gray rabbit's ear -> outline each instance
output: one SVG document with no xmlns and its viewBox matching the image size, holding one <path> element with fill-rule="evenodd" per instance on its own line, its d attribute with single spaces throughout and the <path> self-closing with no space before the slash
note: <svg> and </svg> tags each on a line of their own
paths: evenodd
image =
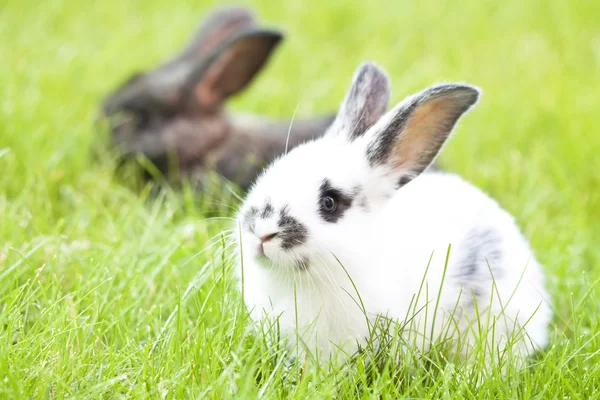
<svg viewBox="0 0 600 400">
<path fill-rule="evenodd" d="M 364 135 L 366 157 L 372 167 L 385 167 L 400 187 L 425 170 L 433 161 L 448 138 L 460 117 L 476 103 L 480 95 L 480 90 L 473 86 L 461 84 L 442 84 L 427 89 L 406 99 L 390 111 Z"/>
<path fill-rule="evenodd" d="M 183 50 L 151 71 L 136 74 L 126 82 L 107 98 L 103 105 L 104 113 L 108 115 L 123 110 L 165 110 L 180 110 L 184 100 L 185 86 L 198 65 L 204 65 L 206 59 L 212 56 L 215 50 L 244 30 L 252 29 L 255 24 L 254 18 L 250 11 L 241 7 L 228 7 L 215 10 L 202 22 L 196 32 Z"/>
<path fill-rule="evenodd" d="M 390 91 L 388 78 L 385 72 L 372 63 L 365 63 L 356 70 L 351 86 L 342 103 L 336 119 L 329 130 L 329 135 L 345 135 L 351 141 L 361 136 L 373 125 L 377 122 L 386 111 L 388 104 Z"/>
<path fill-rule="evenodd" d="M 174 63 L 186 60 L 193 61 L 205 57 L 225 42 L 232 38 L 238 32 L 249 29 L 255 26 L 255 20 L 254 16 L 248 9 L 237 6 L 232 6 L 215 9 L 200 25 L 197 31 L 188 44 L 182 51 L 179 56 L 172 61 Z"/>
<path fill-rule="evenodd" d="M 274 50 L 283 38 L 282 33 L 274 30 L 253 29 L 238 34 L 237 36 L 217 49 L 209 59 L 195 70 L 189 79 L 188 87 L 192 90 L 191 97 L 202 109 L 209 109 L 219 107 L 225 99 L 245 88 L 268 60 Z"/>
</svg>

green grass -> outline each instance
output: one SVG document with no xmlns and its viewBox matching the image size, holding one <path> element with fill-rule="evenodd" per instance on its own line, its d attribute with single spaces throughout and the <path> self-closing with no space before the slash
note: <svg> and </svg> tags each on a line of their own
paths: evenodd
<svg viewBox="0 0 600 400">
<path fill-rule="evenodd" d="M 287 380 L 261 335 L 253 333 L 217 247 L 201 252 L 227 223 L 221 220 L 206 220 L 206 210 L 214 200 L 236 206 L 231 197 L 198 201 L 190 192 L 165 192 L 150 201 L 148 187 L 133 191 L 129 178 L 117 178 L 112 155 L 90 150 L 106 143 L 106 136 L 93 127 L 99 99 L 134 70 L 150 67 L 181 45 L 213 2 L 140 0 L 128 1 L 5 0 L 0 6 L 0 278 L 0 398 L 141 398 L 145 397 L 276 398 L 407 398 L 594 398 L 600 381 L 600 348 L 599 327 L 600 231 L 600 9 L 594 0 L 420 1 L 325 2 L 316 0 L 258 1 L 252 4 L 263 20 L 285 27 L 288 37 L 260 79 L 230 105 L 234 109 L 279 116 L 308 115 L 334 109 L 342 98 L 354 69 L 362 60 L 374 60 L 391 73 L 394 101 L 439 80 L 462 80 L 481 86 L 485 93 L 479 106 L 463 121 L 442 159 L 446 168 L 458 172 L 487 191 L 516 216 L 546 269 L 556 315 L 552 325 L 552 345 L 527 369 L 497 369 L 481 380 L 482 366 L 432 362 L 415 356 L 401 366 L 370 372 L 358 365 L 343 370 L 307 372 L 294 386 Z"/>
</svg>

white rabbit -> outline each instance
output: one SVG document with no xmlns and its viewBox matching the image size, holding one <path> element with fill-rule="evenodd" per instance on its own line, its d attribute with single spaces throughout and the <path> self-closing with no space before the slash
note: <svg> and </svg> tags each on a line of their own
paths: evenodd
<svg viewBox="0 0 600 400">
<path fill-rule="evenodd" d="M 329 358 L 339 349 L 349 355 L 368 338 L 372 323 L 379 314 L 405 325 L 405 335 L 414 334 L 417 344 L 426 346 L 451 327 L 450 338 L 472 344 L 480 336 L 501 351 L 513 335 L 522 332 L 516 347 L 520 354 L 529 354 L 548 343 L 547 327 L 551 314 L 541 268 L 511 216 L 480 190 L 453 174 L 425 171 L 437 155 L 460 117 L 478 101 L 479 89 L 461 84 L 440 84 L 409 97 L 385 114 L 389 93 L 388 76 L 373 64 L 364 64 L 357 71 L 335 121 L 324 137 L 303 144 L 273 162 L 258 179 L 250 191 L 238 214 L 240 260 L 238 270 L 245 302 L 255 321 L 266 317 L 278 320 L 280 330 L 287 335 L 298 334 L 310 352 L 318 351 L 321 360 Z M 496 320 L 493 331 L 479 329 L 488 320 Z"/>
</svg>

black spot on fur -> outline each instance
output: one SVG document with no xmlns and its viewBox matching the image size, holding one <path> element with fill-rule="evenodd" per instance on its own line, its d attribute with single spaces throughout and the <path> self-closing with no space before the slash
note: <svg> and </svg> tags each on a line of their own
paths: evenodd
<svg viewBox="0 0 600 400">
<path fill-rule="evenodd" d="M 274 208 L 268 199 L 263 209 L 262 210 L 260 217 L 264 219 L 271 217 L 274 213 Z"/>
<path fill-rule="evenodd" d="M 461 264 L 462 275 L 466 277 L 476 274 L 479 267 L 483 266 L 488 273 L 491 266 L 493 273 L 501 259 L 501 251 L 500 246 L 502 242 L 502 238 L 498 232 L 490 227 L 485 229 L 475 229 L 470 232 L 464 245 L 467 251 Z"/>
<path fill-rule="evenodd" d="M 298 220 L 290 215 L 287 206 L 281 209 L 278 224 L 280 231 L 279 236 L 282 242 L 281 247 L 286 250 L 305 243 L 308 237 L 308 231 Z"/>
<path fill-rule="evenodd" d="M 339 189 L 333 187 L 328 179 L 324 179 L 319 189 L 318 208 L 319 215 L 326 221 L 333 223 L 337 222 L 351 206 L 356 195 L 358 194 L 356 190 L 350 192 Z M 334 199 L 336 206 L 333 211 L 328 211 L 323 204 L 323 200 L 328 196 Z"/>
<path fill-rule="evenodd" d="M 254 230 L 256 219 L 256 217 L 258 213 L 258 209 L 255 207 L 250 207 L 246 213 L 243 219 L 243 222 L 245 226 L 248 230 L 252 232 Z"/>
<path fill-rule="evenodd" d="M 503 271 L 498 267 L 502 259 L 502 253 L 501 249 L 502 241 L 502 237 L 499 232 L 491 228 L 477 228 L 470 231 L 460 249 L 462 256 L 458 263 L 458 268 L 454 278 L 460 282 L 469 295 L 469 300 L 472 300 L 472 295 L 478 297 L 483 293 L 486 288 L 481 285 L 491 285 L 492 279 L 491 273 L 494 279 L 500 278 Z"/>
<path fill-rule="evenodd" d="M 412 177 L 408 176 L 404 176 L 400 178 L 398 182 L 398 188 L 400 188 L 402 187 L 411 181 L 412 181 Z"/>
</svg>

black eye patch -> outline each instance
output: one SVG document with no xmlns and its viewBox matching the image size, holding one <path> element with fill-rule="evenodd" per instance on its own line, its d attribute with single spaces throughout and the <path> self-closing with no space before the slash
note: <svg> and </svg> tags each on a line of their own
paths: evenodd
<svg viewBox="0 0 600 400">
<path fill-rule="evenodd" d="M 351 206 L 359 190 L 346 191 L 333 187 L 331 183 L 328 179 L 324 179 L 319 188 L 318 209 L 319 215 L 327 222 L 334 223 L 338 221 Z"/>
<path fill-rule="evenodd" d="M 305 243 L 308 237 L 308 231 L 305 226 L 296 219 L 290 215 L 287 207 L 283 207 L 280 211 L 278 226 L 281 232 L 277 235 L 282 239 L 281 247 L 287 250 L 292 248 L 295 246 Z"/>
</svg>

